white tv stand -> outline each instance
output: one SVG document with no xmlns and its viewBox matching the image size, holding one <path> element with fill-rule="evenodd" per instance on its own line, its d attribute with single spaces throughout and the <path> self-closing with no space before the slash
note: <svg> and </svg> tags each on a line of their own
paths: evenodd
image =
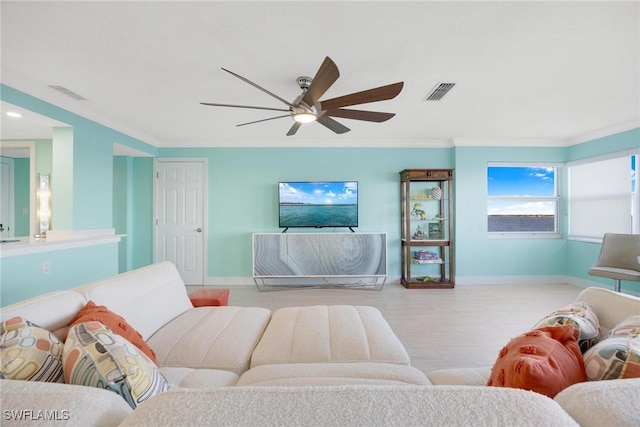
<svg viewBox="0 0 640 427">
<path fill-rule="evenodd" d="M 260 291 L 278 288 L 289 287 L 332 287 L 381 290 L 387 278 L 387 256 L 386 233 L 254 233 L 253 238 L 253 279 Z"/>
</svg>

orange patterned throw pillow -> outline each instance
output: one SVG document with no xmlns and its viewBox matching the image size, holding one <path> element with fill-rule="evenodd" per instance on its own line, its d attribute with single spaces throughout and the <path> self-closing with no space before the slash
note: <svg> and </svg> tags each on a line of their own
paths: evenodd
<svg viewBox="0 0 640 427">
<path fill-rule="evenodd" d="M 585 370 L 581 352 L 577 340 L 577 330 L 571 325 L 544 327 L 532 330 L 513 339 L 501 350 L 492 370 L 487 386 L 491 386 L 519 388 L 540 393 L 552 398 L 563 389 L 573 384 L 586 381 Z"/>
<path fill-rule="evenodd" d="M 111 311 L 107 307 L 96 305 L 93 301 L 89 301 L 78 313 L 71 323 L 70 328 L 77 324 L 93 321 L 97 321 L 106 326 L 114 333 L 124 338 L 145 354 L 154 363 L 158 365 L 157 359 L 155 353 L 142 337 L 140 333 L 127 323 L 125 319 L 117 314 Z"/>
</svg>

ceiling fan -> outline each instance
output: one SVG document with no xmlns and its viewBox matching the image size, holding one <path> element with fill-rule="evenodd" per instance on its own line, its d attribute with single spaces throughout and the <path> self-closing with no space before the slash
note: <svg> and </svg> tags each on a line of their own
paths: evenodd
<svg viewBox="0 0 640 427">
<path fill-rule="evenodd" d="M 223 70 L 284 103 L 288 108 L 278 108 L 202 102 L 201 105 L 277 111 L 286 112 L 286 114 L 236 125 L 243 126 L 290 116 L 294 120 L 294 124 L 288 131 L 287 136 L 294 135 L 303 123 L 316 121 L 338 134 L 347 133 L 350 129 L 332 118 L 334 117 L 375 122 L 383 122 L 393 117 L 395 113 L 376 112 L 341 108 L 350 106 L 392 99 L 398 95 L 403 87 L 403 81 L 322 101 L 318 100 L 339 77 L 339 71 L 335 63 L 327 56 L 313 78 L 303 76 L 296 79 L 303 92 L 292 103 L 245 78 L 224 68 Z"/>
</svg>

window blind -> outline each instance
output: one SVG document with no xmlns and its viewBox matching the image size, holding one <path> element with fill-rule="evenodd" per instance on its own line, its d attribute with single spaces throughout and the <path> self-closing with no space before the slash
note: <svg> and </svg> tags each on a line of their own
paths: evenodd
<svg viewBox="0 0 640 427">
<path fill-rule="evenodd" d="M 632 227 L 631 163 L 629 155 L 620 157 L 569 166 L 569 233 L 570 237 L 600 239 L 606 233 L 632 233 Z"/>
</svg>

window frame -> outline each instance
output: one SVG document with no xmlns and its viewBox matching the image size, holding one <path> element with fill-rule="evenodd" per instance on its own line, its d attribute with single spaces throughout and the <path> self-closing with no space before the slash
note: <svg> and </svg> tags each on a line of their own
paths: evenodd
<svg viewBox="0 0 640 427">
<path fill-rule="evenodd" d="M 488 238 L 495 239 L 559 239 L 562 237 L 561 228 L 562 225 L 560 220 L 562 212 L 561 195 L 561 173 L 565 165 L 564 163 L 554 162 L 488 162 L 486 169 L 487 182 L 486 189 L 487 202 L 486 217 L 486 230 Z M 527 202 L 541 202 L 539 201 L 551 202 L 555 208 L 554 217 L 554 231 L 489 231 L 489 207 L 492 201 Z M 527 168 L 545 169 L 550 168 L 554 168 L 554 196 L 490 196 L 488 179 L 489 169 L 494 167 Z M 522 193 L 526 195 L 526 188 L 524 188 Z"/>
</svg>

